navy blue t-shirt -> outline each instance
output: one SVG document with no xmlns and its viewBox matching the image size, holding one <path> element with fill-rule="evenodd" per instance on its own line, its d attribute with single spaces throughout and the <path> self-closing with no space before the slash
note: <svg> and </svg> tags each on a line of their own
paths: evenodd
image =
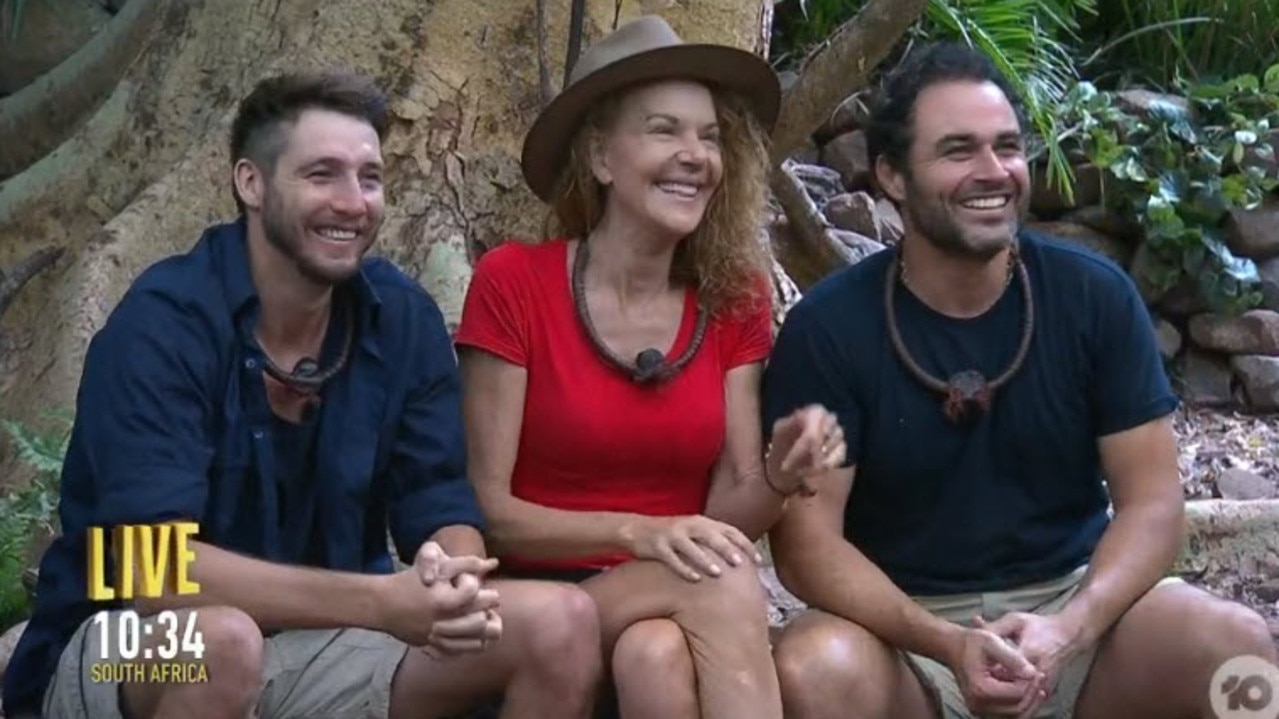
<svg viewBox="0 0 1279 719">
<path fill-rule="evenodd" d="M 1035 307 L 1033 339 L 1024 366 L 996 395 L 989 413 L 971 425 L 957 426 L 943 416 L 941 397 L 910 376 L 892 349 L 885 319 L 884 282 L 893 251 L 882 251 L 817 283 L 789 313 L 780 332 L 763 381 L 764 427 L 804 405 L 818 402 L 837 414 L 846 434 L 855 480 L 845 512 L 844 535 L 908 594 L 920 595 L 999 590 L 1058 577 L 1087 562 L 1108 522 L 1108 501 L 1100 466 L 1098 439 L 1168 414 L 1178 405 L 1158 352 L 1150 316 L 1130 277 L 1112 262 L 1090 251 L 1030 232 L 1022 232 L 1020 246 L 1029 275 Z M 1024 294 L 1016 278 L 992 308 L 976 318 L 954 320 L 930 309 L 898 282 L 895 299 L 898 326 L 906 347 L 924 370 L 941 379 L 972 368 L 993 379 L 1009 366 L 1021 340 Z"/>
<path fill-rule="evenodd" d="M 281 563 L 311 563 L 348 572 L 389 573 L 395 568 L 387 544 L 388 531 L 402 560 L 410 563 L 420 545 L 439 529 L 453 525 L 485 527 L 466 469 L 460 402 L 460 378 L 450 336 L 438 306 L 420 286 L 385 259 L 369 258 L 342 290 L 354 303 L 355 335 L 347 364 L 327 385 L 315 418 L 314 455 L 305 449 L 306 435 L 274 441 L 281 428 L 267 400 L 263 378 L 264 355 L 252 335 L 260 305 L 249 271 L 244 222 L 210 227 L 191 251 L 153 264 L 134 282 L 89 345 L 77 399 L 76 419 L 61 477 L 59 515 L 63 532 L 42 557 L 35 610 L 4 678 L 4 708 L 9 715 L 39 711 L 45 689 L 70 636 L 94 612 L 119 606 L 118 602 L 91 602 L 87 597 L 86 528 L 187 519 L 200 522 L 199 540 L 239 553 Z M 281 496 L 280 477 L 307 468 L 306 480 Z M 281 523 L 281 501 L 291 503 Z"/>
</svg>

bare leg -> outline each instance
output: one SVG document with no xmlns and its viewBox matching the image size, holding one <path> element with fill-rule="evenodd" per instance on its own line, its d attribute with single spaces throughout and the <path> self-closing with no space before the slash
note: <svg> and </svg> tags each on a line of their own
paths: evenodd
<svg viewBox="0 0 1279 719">
<path fill-rule="evenodd" d="M 1224 661 L 1239 655 L 1252 654 L 1276 663 L 1276 652 L 1265 621 L 1249 608 L 1217 598 L 1187 584 L 1169 584 L 1154 588 L 1138 601 L 1120 620 L 1100 644 L 1095 662 L 1075 708 L 1078 719 L 1104 719 L 1111 716 L 1129 719 L 1209 719 L 1214 716 L 1210 703 L 1210 681 L 1214 672 Z"/>
<path fill-rule="evenodd" d="M 409 649 L 392 682 L 390 719 L 438 719 L 471 710 L 485 699 L 504 694 L 502 717 L 586 719 L 591 715 L 602 674 L 598 620 L 595 604 L 586 593 L 571 585 L 525 581 L 493 581 L 501 596 L 503 636 L 499 643 L 483 653 L 436 659 L 416 649 Z"/>
<path fill-rule="evenodd" d="M 787 625 L 774 650 L 787 719 L 932 719 L 939 714 L 918 678 L 897 651 L 860 626 L 825 612 L 810 609 Z"/>
<path fill-rule="evenodd" d="M 692 657 L 683 630 L 669 619 L 651 619 L 637 622 L 624 630 L 615 645 L 612 656 L 612 672 L 617 689 L 621 719 L 698 719 L 699 712 L 695 670 Z"/>
<path fill-rule="evenodd" d="M 600 612 L 602 637 L 607 654 L 625 630 L 638 621 L 667 617 L 684 631 L 695 669 L 701 719 L 776 719 L 782 712 L 776 673 L 770 654 L 767 627 L 766 599 L 754 565 L 728 569 L 719 577 L 706 577 L 696 583 L 682 579 L 661 563 L 636 559 L 588 580 L 581 586 L 592 595 Z"/>
<path fill-rule="evenodd" d="M 261 680 L 263 649 L 263 637 L 257 624 L 245 612 L 229 607 L 206 607 L 196 610 L 177 610 L 179 632 L 186 626 L 188 614 L 197 610 L 196 628 L 203 634 L 204 653 L 200 661 L 206 668 L 208 681 L 196 683 L 163 683 L 129 682 L 121 685 L 122 707 L 130 719 L 242 719 L 256 702 Z M 144 645 L 154 648 L 162 644 L 163 632 L 154 630 Z"/>
</svg>

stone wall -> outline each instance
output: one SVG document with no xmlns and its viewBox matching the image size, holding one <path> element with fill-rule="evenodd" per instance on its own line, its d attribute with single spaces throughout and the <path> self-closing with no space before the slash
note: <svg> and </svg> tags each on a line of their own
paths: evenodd
<svg viewBox="0 0 1279 719">
<path fill-rule="evenodd" d="M 1239 316 L 1215 315 L 1192 288 L 1182 285 L 1158 297 L 1144 277 L 1143 266 L 1148 261 L 1141 228 L 1103 207 L 1105 180 L 1103 171 L 1089 165 L 1077 165 L 1074 198 L 1070 200 L 1046 184 L 1044 166 L 1034 166 L 1028 226 L 1106 255 L 1128 270 L 1146 298 L 1161 349 L 1179 393 L 1190 405 L 1226 407 L 1252 412 L 1279 412 L 1279 197 L 1270 199 L 1258 210 L 1232 212 L 1225 222 L 1227 245 L 1235 256 L 1252 260 L 1258 268 L 1264 300 L 1262 306 Z M 800 180 L 827 227 L 825 241 L 839 261 L 822 263 L 789 262 L 787 267 L 800 267 L 795 280 L 803 289 L 842 263 L 852 263 L 899 240 L 902 234 L 902 220 L 894 206 L 875 189 L 864 134 L 858 127 L 866 109 L 862 97 L 854 96 L 845 101 L 807 149 L 793 157 L 789 172 Z M 805 245 L 779 211 L 773 226 L 774 243 L 783 258 Z M 1146 94 L 1133 92 L 1132 103 L 1149 101 Z"/>
</svg>

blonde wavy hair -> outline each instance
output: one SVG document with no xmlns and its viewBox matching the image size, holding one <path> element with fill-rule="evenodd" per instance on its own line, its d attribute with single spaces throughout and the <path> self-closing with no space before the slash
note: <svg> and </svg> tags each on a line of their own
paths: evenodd
<svg viewBox="0 0 1279 719">
<path fill-rule="evenodd" d="M 733 94 L 712 90 L 720 136 L 723 175 L 697 228 L 678 245 L 672 266 L 671 281 L 695 287 L 699 303 L 714 315 L 730 310 L 749 311 L 755 301 L 768 301 L 768 258 L 759 236 L 767 199 L 768 137 L 742 99 Z M 607 190 L 595 179 L 590 162 L 592 145 L 611 129 L 623 98 L 639 86 L 631 86 L 617 91 L 603 101 L 587 116 L 572 142 L 568 160 L 559 180 L 545 228 L 545 237 L 586 238 L 602 218 Z"/>
</svg>

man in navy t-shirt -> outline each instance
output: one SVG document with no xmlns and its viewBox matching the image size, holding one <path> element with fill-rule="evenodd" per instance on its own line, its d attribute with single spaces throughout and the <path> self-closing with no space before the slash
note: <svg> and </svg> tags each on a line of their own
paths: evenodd
<svg viewBox="0 0 1279 719">
<path fill-rule="evenodd" d="M 765 427 L 798 407 L 819 402 L 838 415 L 847 438 L 849 464 L 822 479 L 816 497 L 794 500 L 771 536 L 777 572 L 785 585 L 813 608 L 790 625 L 777 643 L 776 655 L 788 717 L 891 717 L 898 719 L 1000 715 L 1157 718 L 1210 716 L 1210 679 L 1222 662 L 1241 653 L 1276 661 L 1265 622 L 1255 613 L 1168 577 L 1182 540 L 1183 504 L 1171 416 L 1177 405 L 1158 355 L 1149 314 L 1125 271 L 1099 255 L 1020 228 L 1030 191 L 1022 120 L 1015 93 L 985 57 L 965 47 L 943 44 L 917 50 L 891 78 L 866 133 L 877 180 L 902 211 L 906 232 L 902 243 L 820 281 L 787 316 L 766 373 L 763 402 Z"/>
<path fill-rule="evenodd" d="M 57 719 L 405 717 L 449 717 L 504 694 L 507 712 L 522 717 L 587 717 L 602 673 L 596 612 L 590 596 L 574 586 L 488 579 L 497 563 L 485 558 L 484 521 L 467 475 L 457 362 L 439 307 L 418 284 L 385 259 L 366 257 L 384 215 L 382 143 L 392 123 L 385 96 L 366 79 L 342 74 L 298 74 L 266 79 L 242 102 L 231 132 L 231 179 L 241 217 L 209 228 L 189 252 L 159 261 L 137 278 L 89 346 L 61 485 L 60 516 L 63 532 L 42 558 L 36 609 L 4 677 L 5 715 Z M 91 540 L 98 529 L 138 524 L 147 531 L 198 525 L 186 573 L 197 592 L 166 591 L 128 599 L 126 570 L 147 574 L 158 547 L 130 556 L 122 540 L 109 552 Z M 395 571 L 388 535 L 408 569 Z M 180 558 L 169 546 L 170 572 Z"/>
</svg>

